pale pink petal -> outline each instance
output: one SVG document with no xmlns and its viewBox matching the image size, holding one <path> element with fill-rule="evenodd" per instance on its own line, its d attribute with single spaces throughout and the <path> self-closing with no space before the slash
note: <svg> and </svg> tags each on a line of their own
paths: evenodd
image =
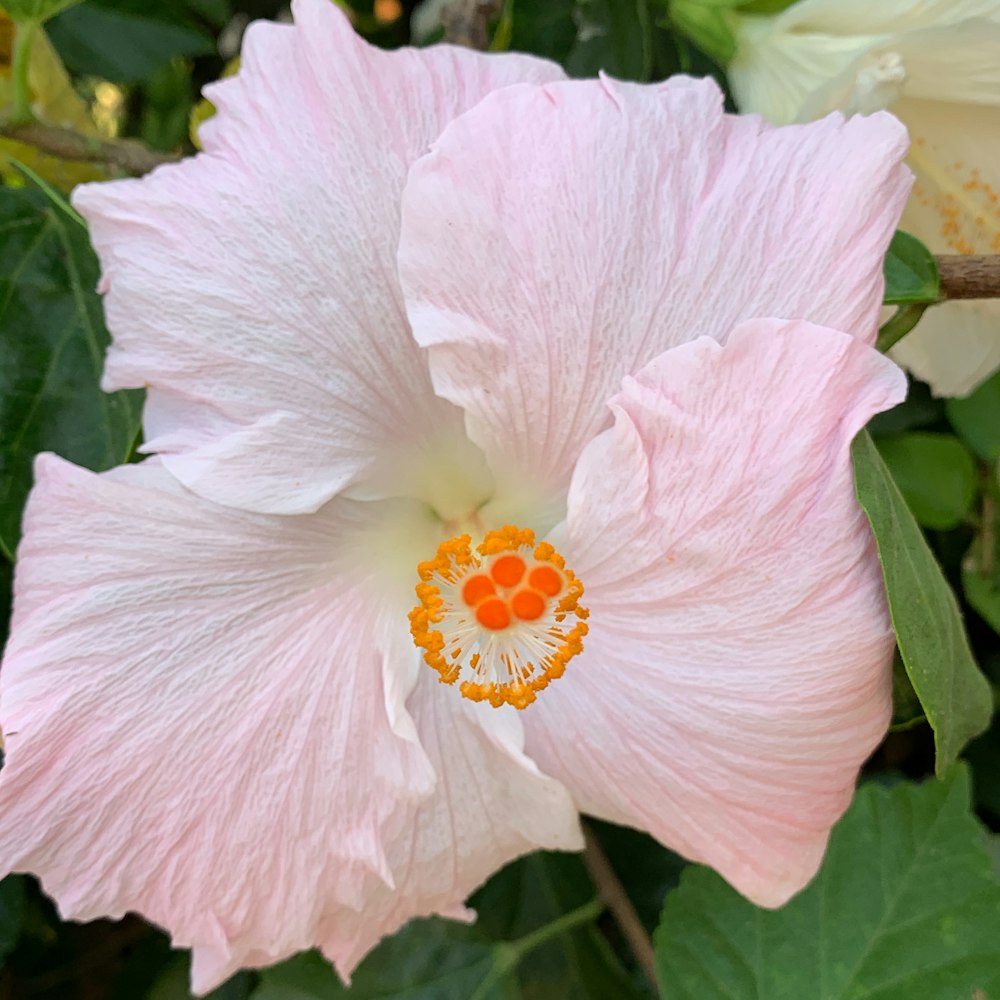
<svg viewBox="0 0 1000 1000">
<path fill-rule="evenodd" d="M 463 439 L 460 414 L 433 394 L 425 361 L 408 331 L 396 270 L 400 194 L 408 168 L 450 120 L 495 88 L 517 81 L 562 77 L 558 66 L 525 56 L 481 54 L 445 46 L 388 53 L 366 45 L 331 0 L 295 0 L 295 26 L 258 23 L 246 35 L 240 74 L 208 90 L 219 111 L 201 130 L 206 153 L 139 179 L 81 187 L 73 202 L 88 219 L 104 272 L 105 308 L 113 339 L 107 362 L 104 387 L 151 386 L 150 450 L 160 452 L 168 469 L 197 493 L 227 505 L 272 512 L 309 512 L 352 483 L 365 496 L 420 494 L 407 477 L 420 472 L 422 455 L 447 446 L 468 451 L 467 498 L 473 508 L 489 489 L 481 461 Z"/>
<path fill-rule="evenodd" d="M 880 570 L 867 521 L 855 497 L 848 445 L 866 419 L 903 398 L 906 381 L 898 367 L 853 337 L 809 324 L 757 319 L 735 328 L 724 347 L 707 338 L 666 352 L 625 384 L 611 404 L 616 423 L 585 450 L 573 479 L 567 521 L 557 542 L 585 585 L 591 628 L 582 654 L 524 715 L 528 751 L 543 770 L 566 783 L 584 811 L 641 828 L 693 860 L 709 863 L 757 904 L 777 906 L 805 884 L 819 864 L 830 828 L 849 803 L 858 769 L 883 735 L 890 716 L 892 639 Z"/>
<path fill-rule="evenodd" d="M 544 476 L 556 491 L 566 483 L 581 449 L 609 421 L 605 402 L 622 378 L 670 347 L 706 335 L 722 341 L 736 323 L 758 315 L 803 318 L 849 331 L 867 343 L 874 340 L 882 291 L 881 261 L 909 189 L 909 173 L 900 163 L 906 144 L 905 130 L 887 114 L 845 122 L 836 115 L 812 125 L 774 129 L 754 117 L 723 116 L 721 95 L 713 82 L 676 78 L 656 88 L 600 80 L 511 87 L 493 94 L 448 127 L 429 155 L 415 163 L 404 191 L 400 264 L 407 307 L 417 341 L 428 349 L 436 391 L 465 409 L 470 436 L 485 449 L 498 477 Z"/>
<path fill-rule="evenodd" d="M 410 918 L 435 913 L 465 919 L 475 916 L 459 905 L 489 876 L 517 856 L 539 848 L 575 850 L 583 848 L 576 807 L 564 786 L 541 773 L 523 751 L 523 729 L 515 708 L 495 709 L 463 699 L 455 689 L 441 684 L 430 668 L 424 668 L 409 703 L 421 741 L 440 779 L 433 795 L 419 806 L 415 816 L 386 849 L 396 889 L 378 886 L 369 894 L 363 914 L 331 915 L 321 947 L 345 978 L 382 935 L 392 933 Z"/>
<path fill-rule="evenodd" d="M 388 849 L 436 780 L 403 702 L 409 690 L 395 675 L 401 670 L 415 678 L 416 659 L 402 610 L 390 607 L 394 583 L 372 573 L 360 559 L 369 534 L 402 504 L 335 501 L 313 516 L 273 517 L 218 507 L 187 493 L 168 473 L 149 462 L 97 476 L 50 456 L 40 457 L 19 555 L 12 636 L 3 665 L 0 710 L 7 758 L 0 774 L 0 869 L 35 872 L 66 918 L 117 917 L 132 909 L 167 929 L 177 945 L 195 948 L 196 987 L 207 990 L 228 968 L 277 960 L 325 939 L 327 911 L 363 908 L 370 890 L 394 879 Z"/>
</svg>

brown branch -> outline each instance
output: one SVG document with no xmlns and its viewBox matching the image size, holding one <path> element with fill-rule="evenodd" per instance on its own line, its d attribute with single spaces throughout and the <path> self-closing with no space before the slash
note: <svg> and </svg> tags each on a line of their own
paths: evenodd
<svg viewBox="0 0 1000 1000">
<path fill-rule="evenodd" d="M 1000 298 L 1000 255 L 943 255 L 936 257 L 940 278 L 940 290 L 943 298 L 958 299 Z"/>
<path fill-rule="evenodd" d="M 136 140 L 109 140 L 86 136 L 72 130 L 38 123 L 20 125 L 0 124 L 0 136 L 31 145 L 45 153 L 64 160 L 79 162 L 101 163 L 133 176 L 145 174 L 160 164 L 174 162 L 180 158 L 177 154 L 166 154 L 153 151 Z"/>
<path fill-rule="evenodd" d="M 585 843 L 583 859 L 600 898 L 614 917 L 636 960 L 651 984 L 655 987 L 657 982 L 655 955 L 651 940 L 635 909 L 592 830 L 583 824 Z"/>
<path fill-rule="evenodd" d="M 490 23 L 499 13 L 502 5 L 501 0 L 453 0 L 442 9 L 441 18 L 445 41 L 481 51 L 488 49 L 490 42 Z"/>
</svg>

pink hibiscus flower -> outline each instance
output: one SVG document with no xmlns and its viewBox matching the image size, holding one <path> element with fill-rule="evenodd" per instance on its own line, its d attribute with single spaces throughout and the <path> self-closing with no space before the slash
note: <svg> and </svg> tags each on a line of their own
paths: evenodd
<svg viewBox="0 0 1000 1000">
<path fill-rule="evenodd" d="M 386 53 L 364 45 L 328 0 L 296 0 L 296 26 L 257 25 L 248 32 L 241 75 L 211 89 L 220 113 L 202 130 L 206 153 L 142 179 L 82 188 L 76 196 L 102 260 L 111 347 L 105 387 L 147 386 L 147 462 L 96 475 L 43 455 L 26 515 L 0 705 L 8 758 L 0 777 L 0 869 L 37 872 L 67 918 L 141 912 L 194 950 L 193 987 L 204 992 L 233 972 L 318 945 L 345 976 L 380 938 L 417 914 L 469 917 L 462 900 L 500 865 L 533 848 L 580 848 L 579 810 L 636 827 L 716 870 L 757 903 L 777 906 L 806 883 L 890 714 L 891 634 L 873 542 L 853 492 L 848 443 L 870 416 L 903 397 L 903 375 L 873 349 L 884 251 L 908 192 L 904 130 L 888 115 L 784 128 L 723 114 L 715 85 L 680 78 L 658 86 L 563 81 L 558 67 L 519 55 L 487 56 L 443 47 Z"/>
</svg>

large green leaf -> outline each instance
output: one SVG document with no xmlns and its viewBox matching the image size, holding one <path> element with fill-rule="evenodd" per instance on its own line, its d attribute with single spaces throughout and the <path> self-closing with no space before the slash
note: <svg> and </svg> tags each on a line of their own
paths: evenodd
<svg viewBox="0 0 1000 1000">
<path fill-rule="evenodd" d="M 780 13 L 798 0 L 742 0 L 738 8 L 739 14 L 764 15 L 772 15 Z"/>
<path fill-rule="evenodd" d="M 894 235 L 884 261 L 885 292 L 884 301 L 888 304 L 932 303 L 939 299 L 939 277 L 936 263 L 932 254 L 918 239 L 902 231 L 897 231 Z"/>
<path fill-rule="evenodd" d="M 32 457 L 39 451 L 53 451 L 81 465 L 100 471 L 125 461 L 138 432 L 141 394 L 133 392 L 108 395 L 99 390 L 99 382 L 108 335 L 102 320 L 101 302 L 95 291 L 99 269 L 85 230 L 37 191 L 2 189 L 0 193 L 0 394 L 0 546 L 10 555 L 17 544 L 22 506 L 30 486 Z"/>
<path fill-rule="evenodd" d="M 947 399 L 945 406 L 948 419 L 957 432 L 975 453 L 985 461 L 994 462 L 1000 459 L 1000 372 L 997 372 L 970 395 L 961 399 Z"/>
<path fill-rule="evenodd" d="M 834 831 L 820 874 L 803 892 L 780 910 L 768 911 L 751 905 L 708 868 L 691 868 L 682 875 L 680 888 L 668 897 L 655 939 L 663 1000 L 805 1000 L 967 1000 L 1000 996 L 1000 890 L 980 826 L 970 811 L 968 776 L 962 767 L 942 782 L 902 783 L 890 789 L 869 785 L 861 789 L 848 813 Z"/>
<path fill-rule="evenodd" d="M 173 57 L 205 55 L 215 52 L 213 32 L 200 24 L 181 3 L 150 3 L 144 0 L 88 0 L 88 2 L 65 11 L 46 25 L 49 36 L 67 67 L 76 74 L 99 76 L 120 83 L 134 83 L 145 79 Z"/>
<path fill-rule="evenodd" d="M 946 434 L 927 432 L 917 432 L 877 439 L 877 446 L 896 483 L 918 522 L 924 527 L 941 530 L 949 530 L 958 526 L 970 512 L 977 494 L 978 478 L 974 460 L 957 438 Z"/>
<path fill-rule="evenodd" d="M 737 44 L 731 10 L 740 0 L 669 0 L 669 22 L 676 30 L 687 37 L 701 50 L 721 66 L 727 65 L 736 53 Z"/>
<path fill-rule="evenodd" d="M 82 1 L 80 0 L 4 0 L 3 8 L 11 19 L 16 22 L 33 22 L 42 23 L 62 11 Z"/>
<path fill-rule="evenodd" d="M 885 580 L 890 612 L 900 652 L 910 680 L 934 732 L 939 775 L 945 772 L 955 760 L 965 743 L 986 729 L 993 709 L 990 687 L 972 657 L 957 602 L 922 533 L 867 431 L 860 433 L 852 446 L 857 494 L 871 524 Z"/>
</svg>

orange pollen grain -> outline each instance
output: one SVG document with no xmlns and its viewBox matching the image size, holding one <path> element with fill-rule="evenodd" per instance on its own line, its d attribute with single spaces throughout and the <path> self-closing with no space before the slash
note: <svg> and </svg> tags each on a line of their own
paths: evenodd
<svg viewBox="0 0 1000 1000">
<path fill-rule="evenodd" d="M 496 583 L 505 587 L 513 587 L 519 584 L 525 573 L 526 569 L 524 560 L 516 554 L 509 554 L 498 557 L 490 569 L 490 574 Z"/>
<path fill-rule="evenodd" d="M 546 602 L 542 594 L 535 590 L 525 588 L 516 592 L 511 601 L 511 605 L 514 615 L 522 621 L 535 621 L 543 615 L 546 609 Z"/>
<path fill-rule="evenodd" d="M 474 607 L 486 598 L 496 594 L 496 589 L 491 579 L 484 574 L 477 574 L 470 577 L 465 583 L 462 589 L 462 598 L 467 606 Z"/>
<path fill-rule="evenodd" d="M 505 602 L 497 597 L 491 597 L 483 601 L 476 607 L 475 616 L 479 624 L 487 629 L 498 631 L 505 629 L 509 626 L 511 619 L 510 612 Z"/>
<path fill-rule="evenodd" d="M 528 581 L 531 587 L 549 597 L 557 596 L 563 588 L 563 579 L 557 570 L 548 565 L 541 565 L 532 569 L 529 575 Z"/>
</svg>

